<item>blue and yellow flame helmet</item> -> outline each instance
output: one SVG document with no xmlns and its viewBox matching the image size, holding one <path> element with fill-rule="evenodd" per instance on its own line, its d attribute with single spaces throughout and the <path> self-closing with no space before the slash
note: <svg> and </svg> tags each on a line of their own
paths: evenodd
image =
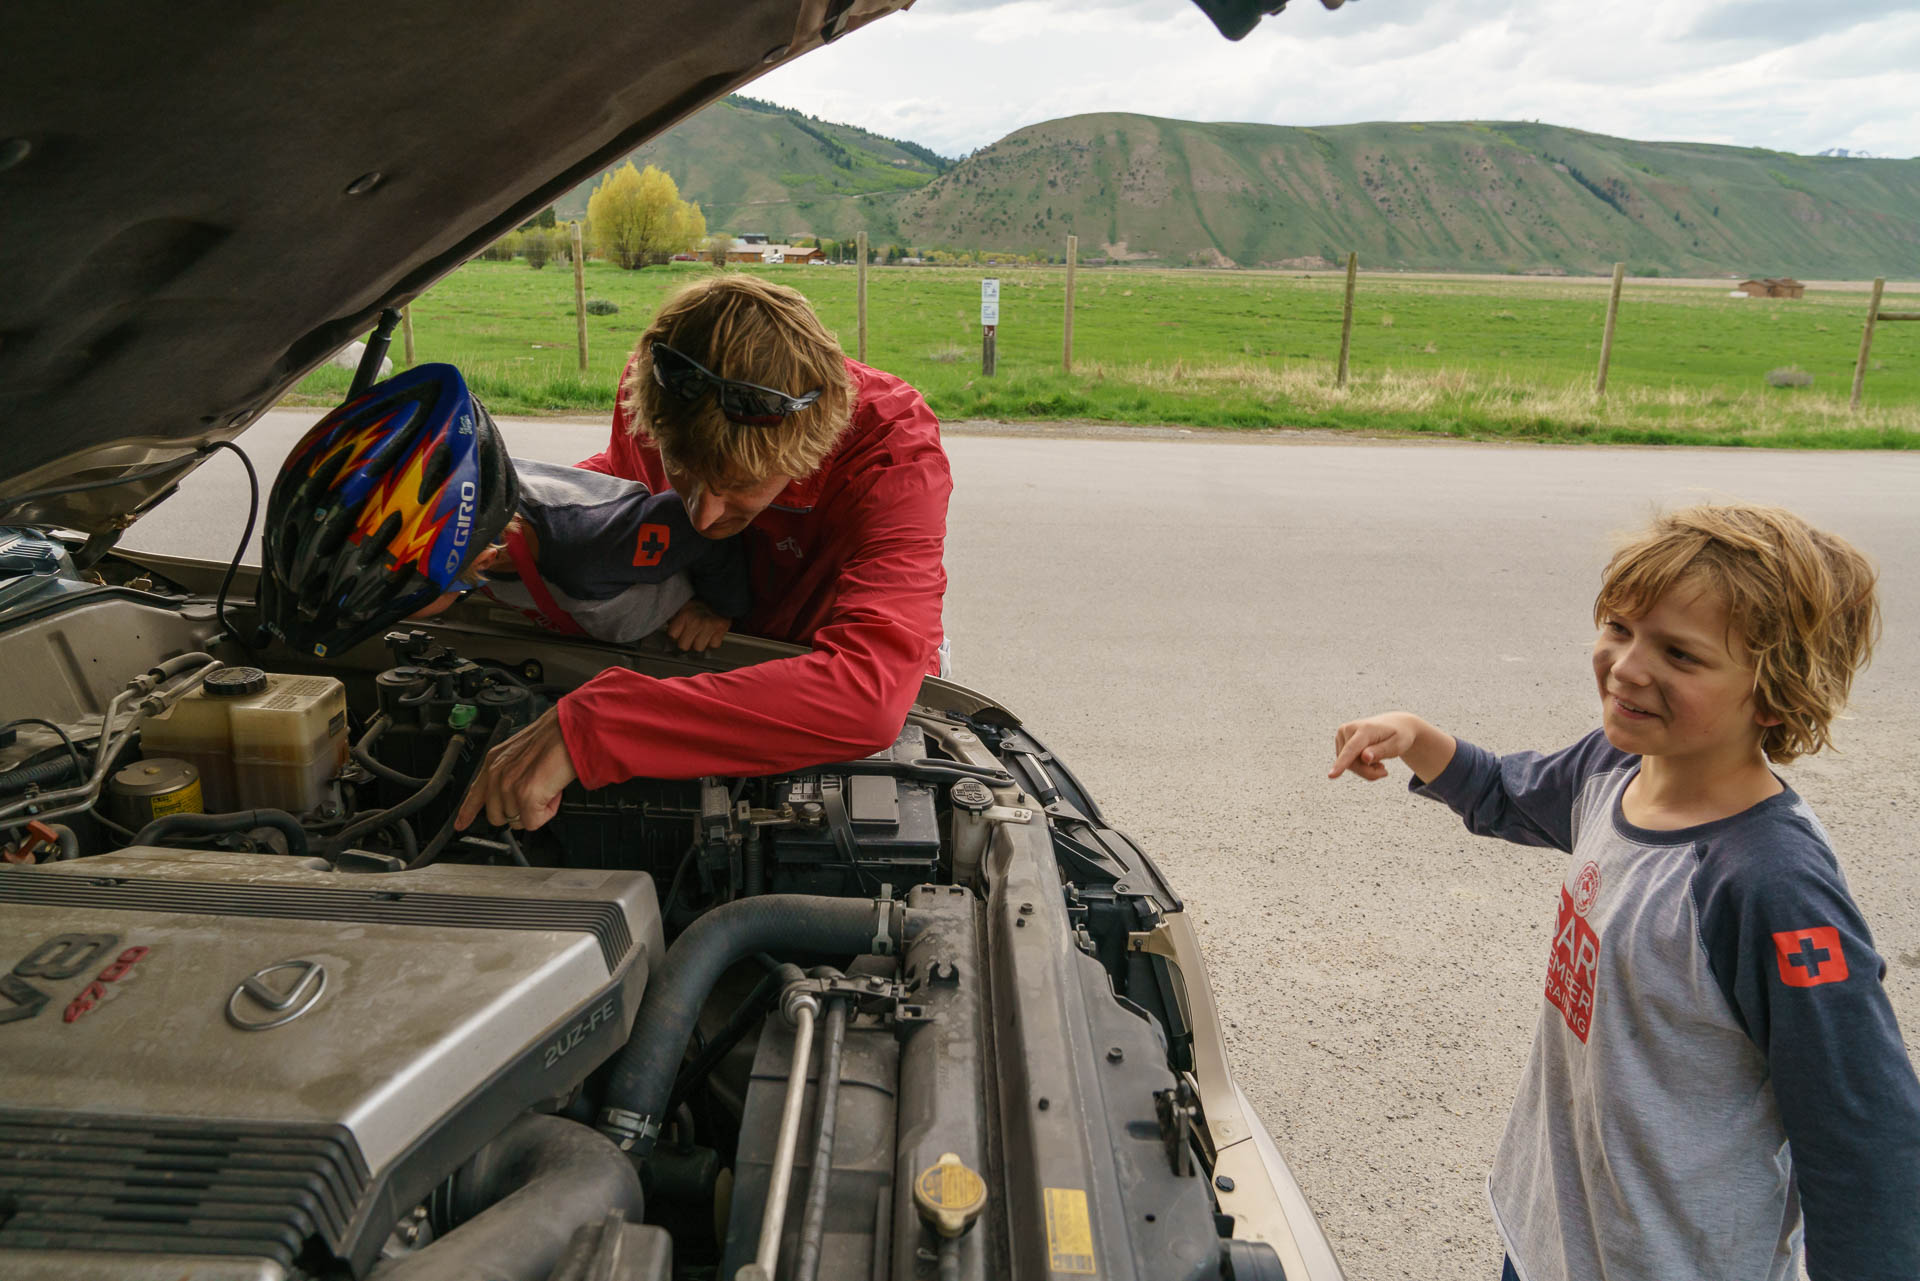
<svg viewBox="0 0 1920 1281">
<path fill-rule="evenodd" d="M 284 462 L 269 496 L 259 597 L 262 622 L 292 647 L 321 657 L 340 654 L 455 589 L 466 564 L 500 534 L 516 510 L 519 490 L 499 430 L 453 365 L 427 363 L 375 385 L 328 414 L 303 437 Z"/>
</svg>

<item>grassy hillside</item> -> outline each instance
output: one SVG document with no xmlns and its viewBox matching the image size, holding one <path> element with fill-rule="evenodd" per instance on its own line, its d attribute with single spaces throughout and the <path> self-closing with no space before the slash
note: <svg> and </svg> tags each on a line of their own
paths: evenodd
<svg viewBox="0 0 1920 1281">
<path fill-rule="evenodd" d="M 951 167 L 952 162 L 916 144 L 890 139 L 847 125 L 821 121 L 789 109 L 737 95 L 721 100 L 634 152 L 629 157 L 637 166 L 656 165 L 673 176 L 683 197 L 700 203 L 711 229 L 764 232 L 777 240 L 807 234 L 846 238 L 864 227 L 875 237 L 894 235 L 892 207 L 900 196 L 920 188 Z M 582 218 L 595 180 L 575 189 L 555 204 L 560 218 Z"/>
<path fill-rule="evenodd" d="M 1636 275 L 1788 274 L 1816 278 L 1920 275 L 1920 162 L 1813 157 L 1703 144 L 1636 142 L 1552 126 L 1521 123 L 1370 124 L 1316 128 L 1194 123 L 1123 114 L 1097 114 L 1046 122 L 1012 134 L 896 203 L 898 232 L 917 246 L 1058 252 L 1069 232 L 1079 235 L 1081 256 L 1182 265 L 1323 267 L 1356 249 L 1367 267 L 1556 274 L 1602 273 L 1622 259 Z"/>
</svg>

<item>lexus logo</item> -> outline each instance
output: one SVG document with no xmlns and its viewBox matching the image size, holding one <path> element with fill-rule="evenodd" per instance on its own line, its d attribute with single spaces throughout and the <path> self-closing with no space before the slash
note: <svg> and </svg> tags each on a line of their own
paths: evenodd
<svg viewBox="0 0 1920 1281">
<path fill-rule="evenodd" d="M 242 1030 L 266 1030 L 283 1025 L 299 1017 L 317 1004 L 325 989 L 326 972 L 319 963 L 305 960 L 289 960 L 262 968 L 245 979 L 232 993 L 226 1007 L 226 1017 L 230 1024 Z"/>
</svg>

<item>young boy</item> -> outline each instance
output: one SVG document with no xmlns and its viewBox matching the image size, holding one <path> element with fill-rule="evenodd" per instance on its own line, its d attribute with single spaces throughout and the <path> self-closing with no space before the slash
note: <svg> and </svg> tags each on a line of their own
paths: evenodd
<svg viewBox="0 0 1920 1281">
<path fill-rule="evenodd" d="M 474 557 L 461 584 L 522 612 L 554 631 L 615 643 L 630 643 L 663 628 L 681 649 L 713 649 L 749 607 L 745 554 L 739 538 L 714 541 L 698 535 L 677 492 L 654 493 L 644 484 L 578 468 L 514 458 L 519 508 L 499 538 Z M 448 593 L 414 617 L 428 617 L 448 607 L 461 593 Z"/>
<path fill-rule="evenodd" d="M 454 366 L 428 363 L 374 385 L 318 422 L 289 453 L 270 495 L 264 532 L 261 613 L 270 630 L 296 648 L 323 657 L 342 653 L 404 618 L 431 618 L 477 587 L 559 632 L 623 644 L 663 628 L 682 649 L 712 649 L 750 605 L 744 552 L 737 539 L 706 538 L 694 529 L 680 495 L 597 472 L 509 458 L 498 428 Z"/>
<path fill-rule="evenodd" d="M 1402 758 L 1414 771 L 1413 791 L 1448 803 L 1474 832 L 1568 851 L 1540 1017 L 1520 1088 L 1488 1182 L 1497 1225 L 1518 1281 L 1792 1281 L 1803 1245 L 1812 1281 L 1920 1278 L 1920 1090 L 1881 981 L 1885 971 L 1817 818 L 1770 768 L 1831 745 L 1830 728 L 1871 648 L 1878 622 L 1873 569 L 1853 547 L 1781 510 L 1732 505 L 1694 507 L 1664 516 L 1613 556 L 1596 601 L 1593 663 L 1603 727 L 1560 753 L 1495 756 L 1408 713 L 1388 713 L 1339 726 L 1331 776 L 1386 777 L 1385 760 Z"/>
</svg>

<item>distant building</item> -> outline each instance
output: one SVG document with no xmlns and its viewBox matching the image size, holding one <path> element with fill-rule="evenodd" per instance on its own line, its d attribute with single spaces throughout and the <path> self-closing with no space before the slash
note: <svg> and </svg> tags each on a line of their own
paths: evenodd
<svg viewBox="0 0 1920 1281">
<path fill-rule="evenodd" d="M 805 263 L 824 259 L 824 253 L 817 247 L 801 247 L 769 243 L 765 235 L 749 233 L 733 240 L 726 255 L 728 263 Z"/>
<path fill-rule="evenodd" d="M 1783 278 L 1749 279 L 1735 286 L 1735 292 L 1744 292 L 1749 298 L 1775 298 L 1798 299 L 1803 296 L 1805 287 L 1803 283 L 1789 277 Z"/>
</svg>

